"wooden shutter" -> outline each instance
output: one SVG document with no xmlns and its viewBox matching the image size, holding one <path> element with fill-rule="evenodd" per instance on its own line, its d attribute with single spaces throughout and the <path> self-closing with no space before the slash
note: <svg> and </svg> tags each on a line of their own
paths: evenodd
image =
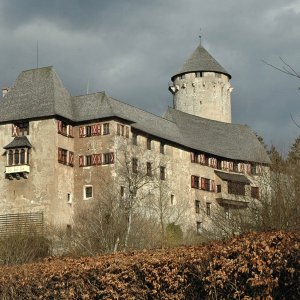
<svg viewBox="0 0 300 300">
<path fill-rule="evenodd" d="M 84 165 L 84 156 L 79 156 L 79 167 L 83 167 Z"/>
<path fill-rule="evenodd" d="M 73 167 L 74 163 L 74 152 L 70 151 L 69 152 L 69 165 Z"/>
<path fill-rule="evenodd" d="M 201 177 L 201 189 L 205 190 L 205 178 Z"/>
<path fill-rule="evenodd" d="M 191 177 L 191 187 L 194 188 L 195 188 L 195 177 L 193 174 Z"/>
<path fill-rule="evenodd" d="M 62 133 L 62 121 L 58 120 L 57 121 L 57 125 L 58 133 Z"/>
<path fill-rule="evenodd" d="M 68 136 L 73 137 L 73 126 L 69 125 L 68 126 Z"/>
<path fill-rule="evenodd" d="M 17 136 L 19 135 L 19 127 L 17 125 L 13 124 L 12 125 L 12 136 L 16 137 Z"/>
<path fill-rule="evenodd" d="M 210 190 L 213 192 L 215 192 L 215 181 L 214 180 L 210 180 Z"/>
<path fill-rule="evenodd" d="M 85 135 L 85 128 L 86 127 L 82 126 L 80 127 L 79 128 L 79 137 L 84 137 Z"/>
<path fill-rule="evenodd" d="M 97 165 L 97 154 L 93 154 L 92 157 L 92 165 Z"/>
<path fill-rule="evenodd" d="M 98 135 L 97 128 L 98 130 L 97 125 L 92 125 L 91 128 L 91 135 L 93 136 Z"/>
<path fill-rule="evenodd" d="M 113 164 L 114 162 L 114 152 L 111 152 L 110 155 L 110 164 Z"/>
<path fill-rule="evenodd" d="M 61 162 L 62 160 L 62 149 L 60 148 L 58 148 L 58 162 Z"/>
<path fill-rule="evenodd" d="M 126 131 L 126 138 L 129 138 L 129 127 L 127 125 L 125 129 Z"/>
<path fill-rule="evenodd" d="M 101 135 L 102 133 L 101 132 L 101 128 L 102 128 L 100 123 L 98 123 L 97 125 L 96 123 L 97 131 L 97 135 Z"/>
<path fill-rule="evenodd" d="M 101 165 L 102 163 L 102 154 L 98 154 L 96 155 L 97 157 L 97 165 Z"/>
</svg>

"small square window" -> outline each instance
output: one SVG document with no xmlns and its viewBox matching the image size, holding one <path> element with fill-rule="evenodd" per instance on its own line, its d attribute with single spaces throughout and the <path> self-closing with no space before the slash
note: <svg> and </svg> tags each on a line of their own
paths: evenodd
<svg viewBox="0 0 300 300">
<path fill-rule="evenodd" d="M 161 154 L 165 154 L 165 144 L 162 142 L 160 142 L 160 152 Z"/>
<path fill-rule="evenodd" d="M 84 186 L 84 200 L 87 200 L 92 198 L 93 196 L 93 187 L 91 186 Z"/>
<path fill-rule="evenodd" d="M 160 169 L 160 178 L 161 180 L 165 180 L 166 178 L 166 168 L 163 166 L 161 166 Z"/>
<path fill-rule="evenodd" d="M 147 138 L 147 149 L 150 150 L 151 150 L 151 144 L 152 140 L 149 138 Z"/>
<path fill-rule="evenodd" d="M 138 135 L 136 133 L 132 133 L 132 143 L 133 145 L 137 145 L 138 144 L 137 141 Z"/>
<path fill-rule="evenodd" d="M 206 212 L 207 216 L 210 216 L 211 214 L 211 203 L 206 203 Z"/>
<path fill-rule="evenodd" d="M 199 200 L 195 200 L 195 211 L 198 215 L 200 212 L 200 201 Z"/>
<path fill-rule="evenodd" d="M 196 228 L 197 234 L 200 234 L 202 232 L 203 228 L 203 223 L 201 222 L 196 222 Z"/>
</svg>

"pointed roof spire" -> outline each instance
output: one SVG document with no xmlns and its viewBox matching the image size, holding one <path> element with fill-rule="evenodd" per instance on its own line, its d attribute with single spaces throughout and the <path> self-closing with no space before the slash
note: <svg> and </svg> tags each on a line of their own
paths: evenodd
<svg viewBox="0 0 300 300">
<path fill-rule="evenodd" d="M 176 74 L 171 77 L 172 81 L 173 81 L 175 77 L 181 74 L 201 71 L 212 72 L 221 73 L 226 75 L 230 77 L 231 79 L 231 75 L 215 60 L 201 44 L 201 37 L 200 39 L 200 44 L 185 63 L 183 65 Z"/>
</svg>

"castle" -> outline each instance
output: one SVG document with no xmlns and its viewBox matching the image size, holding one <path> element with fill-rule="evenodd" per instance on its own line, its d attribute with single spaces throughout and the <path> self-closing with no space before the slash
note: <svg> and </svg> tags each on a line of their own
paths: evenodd
<svg viewBox="0 0 300 300">
<path fill-rule="evenodd" d="M 168 189 L 165 193 L 167 204 L 175 211 L 177 207 L 184 208 L 182 224 L 198 233 L 212 225 L 215 214 L 222 215 L 225 221 L 235 212 L 245 210 L 261 196 L 259 176 L 268 166 L 270 162 L 265 150 L 248 126 L 231 123 L 231 75 L 200 45 L 172 78 L 168 88 L 173 95 L 173 108 L 168 108 L 162 118 L 115 99 L 102 92 L 78 96 L 71 96 L 52 67 L 46 67 L 23 71 L 10 88 L 3 90 L 3 98 L 0 104 L 0 146 L 2 153 L 0 160 L 0 168 L 3 173 L 0 179 L 0 233 L 8 229 L 9 225 L 16 220 L 43 222 L 68 227 L 72 226 L 74 214 L 83 207 L 101 199 L 106 191 L 103 189 L 104 183 L 113 182 L 114 193 L 124 197 L 129 194 L 133 197 L 138 197 L 137 193 L 145 192 L 146 188 L 139 189 L 128 185 L 128 181 L 125 177 L 140 173 L 144 181 L 155 176 L 158 182 L 167 183 Z M 155 198 L 155 193 L 151 184 L 151 191 L 146 192 Z M 127 175 L 120 169 L 127 163 Z M 169 222 L 173 222 L 171 213 Z"/>
</svg>

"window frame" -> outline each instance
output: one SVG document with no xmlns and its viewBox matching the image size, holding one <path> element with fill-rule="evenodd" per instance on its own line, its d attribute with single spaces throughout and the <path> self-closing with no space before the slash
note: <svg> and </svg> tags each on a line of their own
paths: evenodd
<svg viewBox="0 0 300 300">
<path fill-rule="evenodd" d="M 85 200 L 89 200 L 93 198 L 94 193 L 93 189 L 93 185 L 84 185 L 83 192 L 83 199 Z M 87 193 L 87 189 L 91 189 L 89 193 L 91 192 L 91 196 L 88 196 Z"/>
</svg>

